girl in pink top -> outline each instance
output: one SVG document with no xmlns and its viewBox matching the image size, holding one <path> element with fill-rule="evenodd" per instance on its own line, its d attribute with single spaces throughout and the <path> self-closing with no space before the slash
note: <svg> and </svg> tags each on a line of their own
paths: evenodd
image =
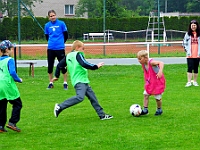
<svg viewBox="0 0 200 150">
<path fill-rule="evenodd" d="M 152 59 L 149 59 L 148 54 L 149 53 L 145 50 L 142 50 L 138 52 L 137 55 L 138 60 L 142 66 L 144 73 L 145 84 L 144 87 L 145 89 L 143 95 L 144 93 L 144 108 L 142 111 L 141 115 L 149 114 L 148 113 L 148 109 L 149 97 L 150 95 L 154 95 L 157 105 L 157 109 L 155 115 L 161 115 L 163 111 L 162 110 L 162 102 L 161 97 L 162 99 L 162 93 L 164 92 L 165 88 L 165 78 L 163 72 L 164 65 L 163 62 L 159 61 L 156 61 Z"/>
<path fill-rule="evenodd" d="M 196 20 L 192 20 L 189 25 L 188 27 L 188 31 L 185 35 L 183 41 L 183 46 L 185 50 L 186 54 L 187 62 L 187 82 L 185 86 L 185 87 L 189 87 L 193 85 L 194 86 L 198 87 L 199 85 L 197 81 L 198 77 L 199 60 L 200 56 L 200 28 L 199 24 Z"/>
</svg>

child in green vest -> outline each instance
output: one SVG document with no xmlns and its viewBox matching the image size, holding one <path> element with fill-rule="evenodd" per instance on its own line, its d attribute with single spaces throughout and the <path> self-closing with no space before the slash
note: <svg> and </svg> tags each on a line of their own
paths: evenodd
<svg viewBox="0 0 200 150">
<path fill-rule="evenodd" d="M 105 63 L 101 62 L 95 65 L 90 63 L 85 60 L 83 50 L 84 52 L 84 44 L 80 41 L 77 40 L 73 42 L 72 47 L 72 51 L 64 58 L 59 62 L 56 68 L 55 76 L 52 81 L 55 81 L 59 79 L 61 69 L 67 66 L 67 70 L 68 70 L 70 75 L 72 84 L 74 87 L 76 92 L 76 96 L 74 96 L 66 100 L 62 103 L 58 104 L 55 104 L 54 113 L 55 117 L 58 117 L 59 113 L 63 110 L 70 107 L 75 105 L 83 101 L 85 96 L 87 96 L 90 101 L 91 104 L 95 110 L 97 114 L 101 120 L 110 119 L 114 117 L 105 113 L 104 113 L 103 109 L 98 102 L 97 98 L 96 98 L 95 94 L 89 84 L 88 73 L 88 69 L 93 70 L 95 70 L 103 66 L 104 64 Z"/>
<path fill-rule="evenodd" d="M 6 132 L 8 131 L 4 128 L 7 120 L 7 104 L 8 102 L 13 105 L 12 110 L 12 114 L 8 124 L 7 123 L 6 127 L 15 131 L 19 132 L 21 131 L 16 125 L 16 124 L 20 119 L 20 113 L 22 106 L 22 102 L 20 98 L 20 94 L 15 82 L 22 82 L 22 79 L 18 77 L 17 72 L 16 74 L 14 59 L 10 57 L 9 57 L 11 53 L 11 48 L 15 46 L 8 40 L 5 40 L 0 43 L 0 50 L 2 55 L 0 58 L 0 133 Z"/>
</svg>

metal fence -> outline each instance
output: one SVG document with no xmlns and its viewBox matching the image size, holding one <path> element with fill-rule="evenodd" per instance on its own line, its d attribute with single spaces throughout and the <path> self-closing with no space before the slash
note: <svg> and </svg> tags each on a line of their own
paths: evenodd
<svg viewBox="0 0 200 150">
<path fill-rule="evenodd" d="M 175 57 L 179 56 L 180 54 L 184 54 L 184 51 L 182 45 L 182 41 L 174 41 L 170 42 L 134 42 L 114 43 L 85 43 L 85 54 L 86 54 L 92 57 L 93 56 L 105 56 L 109 57 L 111 56 L 122 57 L 128 54 L 131 58 L 131 55 L 135 55 L 139 50 L 144 50 L 144 49 L 148 50 L 150 55 L 154 54 L 158 54 L 164 57 L 168 56 L 170 54 Z M 46 59 L 47 45 L 48 44 L 22 44 L 20 45 L 16 45 L 15 51 L 16 58 L 21 59 L 32 59 L 37 60 L 42 59 Z M 66 44 L 66 54 L 70 52 L 72 50 L 71 48 L 72 44 Z"/>
</svg>

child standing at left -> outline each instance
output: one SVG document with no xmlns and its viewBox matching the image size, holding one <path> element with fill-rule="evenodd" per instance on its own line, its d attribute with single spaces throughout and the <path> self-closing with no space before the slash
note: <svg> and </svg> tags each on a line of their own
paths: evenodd
<svg viewBox="0 0 200 150">
<path fill-rule="evenodd" d="M 20 114 L 22 106 L 22 102 L 20 96 L 20 94 L 15 82 L 22 82 L 22 79 L 18 77 L 17 72 L 16 74 L 14 59 L 10 57 L 9 57 L 11 53 L 11 48 L 15 46 L 8 40 L 5 40 L 0 43 L 0 50 L 2 55 L 0 58 L 0 105 L 0 133 L 7 132 L 6 128 L 5 130 L 5 126 L 7 119 L 7 105 L 8 101 L 11 105 L 12 103 L 12 112 L 10 120 L 9 118 L 9 122 L 6 126 L 6 127 L 15 131 L 20 132 L 21 130 L 15 125 L 19 122 L 20 118 Z"/>
</svg>

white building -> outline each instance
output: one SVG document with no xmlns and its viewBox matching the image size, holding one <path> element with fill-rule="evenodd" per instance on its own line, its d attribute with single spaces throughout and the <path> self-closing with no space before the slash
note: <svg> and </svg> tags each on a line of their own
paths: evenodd
<svg viewBox="0 0 200 150">
<path fill-rule="evenodd" d="M 34 3 L 35 7 L 32 7 L 32 8 L 34 15 L 34 16 L 39 17 L 44 17 L 48 16 L 47 14 L 49 10 L 55 10 L 55 11 L 57 15 L 57 17 L 62 18 L 66 17 L 69 18 L 73 18 L 75 15 L 75 8 L 79 0 L 43 0 L 43 2 L 41 3 Z"/>
<path fill-rule="evenodd" d="M 163 17 L 175 17 L 188 16 L 200 16 L 200 13 L 186 13 L 174 12 L 170 12 L 166 13 L 160 12 L 160 16 Z"/>
</svg>

